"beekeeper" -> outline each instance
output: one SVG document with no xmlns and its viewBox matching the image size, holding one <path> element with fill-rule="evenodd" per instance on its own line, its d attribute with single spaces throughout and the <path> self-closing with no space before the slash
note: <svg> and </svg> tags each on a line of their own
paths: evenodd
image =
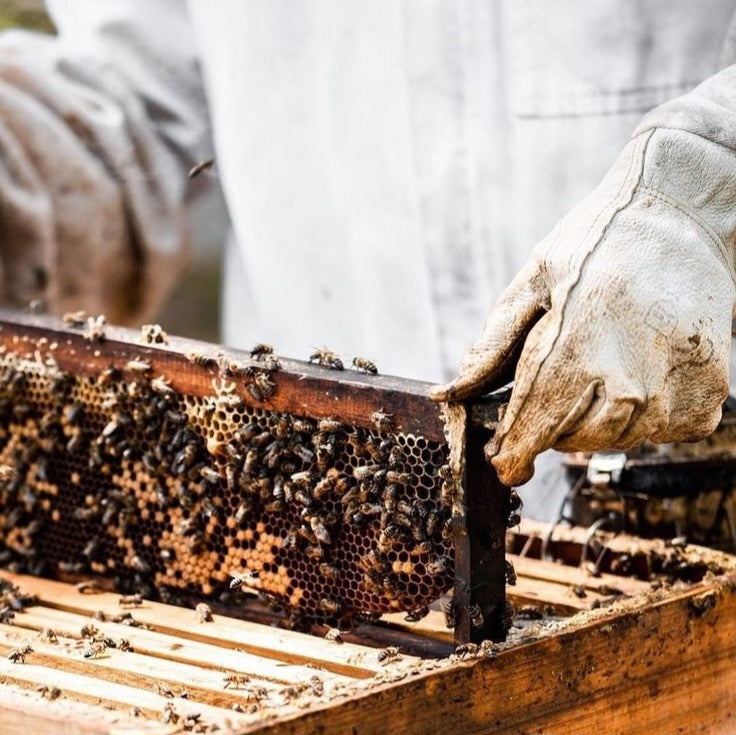
<svg viewBox="0 0 736 735">
<path fill-rule="evenodd" d="M 186 180 L 189 167 L 213 152 L 234 231 L 225 256 L 224 335 L 235 346 L 265 338 L 286 355 L 302 357 L 323 343 L 347 356 L 366 354 L 386 372 L 435 380 L 451 377 L 468 345 L 476 339 L 488 304 L 496 301 L 480 338 L 464 358 L 459 378 L 435 395 L 443 400 L 474 394 L 513 374 L 513 358 L 521 353 L 514 396 L 492 451 L 502 479 L 514 484 L 529 479 L 536 454 L 551 446 L 581 449 L 700 437 L 714 428 L 726 393 L 734 293 L 736 166 L 735 0 L 299 0 L 48 0 L 57 38 L 10 30 L 0 37 L 0 216 L 3 295 L 18 304 L 42 296 L 56 309 L 104 310 L 112 320 L 140 320 L 153 314 L 175 278 L 192 231 L 187 218 L 208 186 Z"/>
</svg>

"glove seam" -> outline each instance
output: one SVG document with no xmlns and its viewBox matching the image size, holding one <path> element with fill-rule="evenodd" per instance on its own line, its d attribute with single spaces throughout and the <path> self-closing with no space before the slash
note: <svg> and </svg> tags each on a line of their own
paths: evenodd
<svg viewBox="0 0 736 735">
<path fill-rule="evenodd" d="M 692 209 L 682 202 L 658 190 L 641 184 L 639 191 L 656 198 L 668 205 L 676 209 L 686 216 L 698 226 L 708 237 L 713 245 L 717 255 L 722 261 L 731 276 L 732 281 L 736 286 L 736 271 L 733 264 L 728 256 L 728 249 L 722 239 L 714 229 Z"/>
</svg>

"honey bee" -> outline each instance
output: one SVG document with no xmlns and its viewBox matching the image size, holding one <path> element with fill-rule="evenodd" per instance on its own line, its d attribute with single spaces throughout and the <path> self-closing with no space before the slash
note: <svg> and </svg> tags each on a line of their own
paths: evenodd
<svg viewBox="0 0 736 735">
<path fill-rule="evenodd" d="M 517 582 L 517 576 L 512 562 L 508 560 L 505 560 L 505 580 L 507 585 L 511 586 L 515 586 Z"/>
<path fill-rule="evenodd" d="M 117 641 L 116 646 L 120 651 L 125 652 L 133 652 L 133 648 L 130 643 L 127 639 L 122 638 Z"/>
<path fill-rule="evenodd" d="M 345 643 L 341 631 L 337 628 L 329 628 L 325 634 L 324 639 L 330 641 L 340 644 Z"/>
<path fill-rule="evenodd" d="M 42 685 L 38 687 L 37 686 L 36 691 L 40 692 L 42 696 L 52 701 L 56 700 L 61 696 L 62 692 L 58 687 L 54 686 L 50 687 Z"/>
<path fill-rule="evenodd" d="M 145 324 L 141 326 L 141 341 L 146 344 L 168 344 L 168 334 L 157 324 Z"/>
<path fill-rule="evenodd" d="M 63 313 L 62 320 L 65 325 L 75 328 L 81 328 L 85 326 L 87 319 L 87 315 L 85 311 L 81 310 L 79 311 Z"/>
<path fill-rule="evenodd" d="M 263 343 L 258 343 L 250 350 L 250 354 L 251 358 L 260 359 L 267 355 L 272 355 L 274 351 L 273 347 L 271 345 Z"/>
<path fill-rule="evenodd" d="M 319 566 L 320 573 L 325 577 L 331 580 L 334 580 L 338 578 L 340 573 L 337 567 L 326 562 L 322 562 Z"/>
<path fill-rule="evenodd" d="M 251 587 L 257 584 L 259 580 L 259 575 L 258 571 L 245 570 L 241 572 L 230 572 L 231 581 L 229 585 L 230 589 L 236 589 L 242 586 Z"/>
<path fill-rule="evenodd" d="M 318 561 L 325 559 L 325 553 L 322 547 L 314 545 L 310 545 L 304 549 L 304 553 L 310 558 Z"/>
<path fill-rule="evenodd" d="M 330 491 L 334 489 L 335 483 L 334 475 L 328 475 L 321 479 L 315 486 L 313 490 L 313 497 L 316 499 L 321 500 L 330 493 Z"/>
<path fill-rule="evenodd" d="M 322 681 L 318 676 L 315 675 L 310 678 L 309 685 L 313 694 L 318 697 L 323 696 L 324 692 L 324 685 Z"/>
<path fill-rule="evenodd" d="M 371 420 L 374 425 L 379 431 L 390 432 L 394 431 L 396 427 L 395 424 L 395 420 L 393 415 L 380 411 L 376 411 L 371 414 Z"/>
<path fill-rule="evenodd" d="M 120 607 L 138 607 L 143 604 L 143 599 L 141 593 L 136 593 L 134 594 L 120 596 L 118 603 Z"/>
<path fill-rule="evenodd" d="M 215 158 L 210 158 L 198 162 L 191 167 L 188 172 L 187 177 L 190 180 L 195 178 L 204 172 L 212 168 L 215 162 Z"/>
<path fill-rule="evenodd" d="M 252 677 L 246 674 L 230 674 L 225 676 L 223 680 L 224 684 L 223 688 L 227 689 L 230 687 L 237 689 L 249 683 Z"/>
<path fill-rule="evenodd" d="M 353 475 L 355 479 L 359 481 L 359 482 L 369 478 L 374 475 L 382 468 L 378 465 L 372 464 L 374 465 L 366 465 L 355 467 L 353 470 Z"/>
<path fill-rule="evenodd" d="M 478 644 L 472 643 L 466 643 L 461 645 L 460 645 L 455 648 L 455 655 L 464 660 L 470 658 L 475 658 L 478 654 L 479 648 Z"/>
<path fill-rule="evenodd" d="M 433 547 L 431 542 L 429 540 L 425 540 L 418 543 L 412 548 L 409 551 L 410 556 L 417 556 L 426 555 L 431 553 Z"/>
<path fill-rule="evenodd" d="M 421 607 L 407 613 L 405 617 L 405 621 L 412 623 L 417 622 L 421 620 L 429 614 L 429 607 L 425 605 Z"/>
<path fill-rule="evenodd" d="M 362 357 L 357 356 L 353 358 L 352 363 L 353 367 L 357 370 L 369 374 L 377 375 L 378 371 L 376 365 L 371 361 L 367 359 Z"/>
<path fill-rule="evenodd" d="M 440 556 L 426 565 L 427 573 L 433 576 L 443 574 L 447 571 L 449 562 L 448 557 Z"/>
<path fill-rule="evenodd" d="M 211 608 L 205 603 L 200 603 L 195 607 L 195 611 L 198 622 L 202 623 L 209 622 L 214 622 Z"/>
<path fill-rule="evenodd" d="M 75 585 L 77 591 L 82 594 L 94 594 L 100 591 L 100 586 L 98 582 L 94 580 L 89 580 L 80 582 Z"/>
<path fill-rule="evenodd" d="M 205 481 L 211 485 L 217 485 L 220 480 L 220 476 L 218 472 L 210 467 L 204 466 L 200 468 L 200 475 Z"/>
<path fill-rule="evenodd" d="M 467 609 L 468 615 L 471 623 L 475 628 L 479 628 L 483 626 L 484 622 L 484 616 L 481 608 L 479 604 L 476 603 L 471 605 Z"/>
<path fill-rule="evenodd" d="M 508 517 L 506 525 L 507 525 L 507 528 L 511 528 L 517 526 L 521 523 L 521 517 L 519 513 L 513 511 Z"/>
<path fill-rule="evenodd" d="M 104 315 L 99 315 L 96 317 L 88 316 L 83 336 L 83 338 L 91 342 L 100 342 L 105 340 L 105 331 L 106 319 Z"/>
<path fill-rule="evenodd" d="M 156 392 L 162 395 L 169 395 L 173 394 L 173 389 L 170 382 L 162 375 L 161 375 L 153 379 L 152 379 L 150 384 L 152 389 Z"/>
<path fill-rule="evenodd" d="M 512 488 L 509 492 L 508 502 L 509 512 L 518 511 L 522 507 L 523 503 L 516 489 Z"/>
<path fill-rule="evenodd" d="M 342 361 L 335 353 L 328 349 L 323 347 L 323 348 L 314 350 L 316 351 L 310 355 L 309 362 L 314 362 L 323 367 L 336 370 L 343 370 L 344 366 Z"/>
<path fill-rule="evenodd" d="M 310 526 L 316 538 L 321 544 L 330 545 L 332 542 L 331 537 L 327 528 L 322 519 L 318 516 L 311 516 L 309 519 Z"/>
<path fill-rule="evenodd" d="M 13 663 L 25 663 L 25 657 L 33 653 L 33 648 L 29 645 L 24 645 L 26 646 L 11 649 L 7 656 L 8 660 L 9 660 Z"/>
<path fill-rule="evenodd" d="M 401 660 L 402 656 L 401 656 L 399 648 L 395 646 L 389 646 L 380 651 L 377 656 L 377 659 L 380 664 L 384 665 L 391 662 L 395 662 Z"/>
<path fill-rule="evenodd" d="M 341 606 L 337 601 L 325 597 L 325 598 L 320 599 L 319 606 L 320 610 L 324 611 L 330 615 L 336 615 L 340 612 Z"/>
<path fill-rule="evenodd" d="M 45 641 L 49 643 L 54 644 L 58 643 L 58 637 L 56 633 L 53 629 L 49 628 L 44 628 L 40 635 Z"/>
<path fill-rule="evenodd" d="M 126 363 L 126 367 L 129 371 L 137 373 L 145 374 L 150 372 L 152 368 L 151 364 L 148 360 L 134 358 L 130 360 Z"/>
<path fill-rule="evenodd" d="M 255 385 L 263 399 L 269 399 L 275 392 L 276 387 L 274 382 L 269 378 L 268 374 L 260 372 L 255 376 L 251 385 Z"/>
<path fill-rule="evenodd" d="M 175 708 L 171 702 L 168 702 L 164 707 L 162 718 L 162 722 L 165 724 L 176 724 L 179 722 L 180 716 L 176 711 Z"/>
<path fill-rule="evenodd" d="M 263 362 L 266 370 L 270 372 L 274 372 L 278 371 L 282 369 L 282 365 L 279 359 L 275 355 L 269 354 L 264 357 Z"/>
<path fill-rule="evenodd" d="M 99 640 L 90 642 L 85 646 L 82 653 L 84 658 L 92 658 L 96 659 L 105 654 L 108 648 L 107 643 L 103 640 Z"/>
<path fill-rule="evenodd" d="M 174 698 L 175 694 L 173 690 L 168 686 L 160 682 L 155 682 L 153 686 L 153 690 L 159 695 L 168 698 Z"/>
</svg>

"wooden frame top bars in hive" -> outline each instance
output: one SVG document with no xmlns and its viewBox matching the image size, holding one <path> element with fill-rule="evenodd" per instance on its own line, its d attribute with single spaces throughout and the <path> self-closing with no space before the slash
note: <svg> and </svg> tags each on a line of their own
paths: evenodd
<svg viewBox="0 0 736 735">
<path fill-rule="evenodd" d="M 429 384 L 348 370 L 334 370 L 298 361 L 267 358 L 165 335 L 156 328 L 139 331 L 111 327 L 81 316 L 66 323 L 50 317 L 0 311 L 0 530 L 6 562 L 18 570 L 44 574 L 93 572 L 113 579 L 120 591 L 158 596 L 166 601 L 204 597 L 234 609 L 251 593 L 286 609 L 294 626 L 315 622 L 347 624 L 402 609 L 416 619 L 429 603 L 454 588 L 447 615 L 459 642 L 503 637 L 506 628 L 504 534 L 515 502 L 482 459 L 482 447 L 493 429 L 471 424 L 465 407 L 444 408 L 428 400 Z"/>
</svg>

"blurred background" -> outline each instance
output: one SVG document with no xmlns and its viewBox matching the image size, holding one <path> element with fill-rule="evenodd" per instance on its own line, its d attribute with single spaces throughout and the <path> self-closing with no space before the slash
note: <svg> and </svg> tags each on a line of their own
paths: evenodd
<svg viewBox="0 0 736 735">
<path fill-rule="evenodd" d="M 220 308 L 222 250 L 225 234 L 224 222 L 228 221 L 221 209 L 221 200 L 213 196 L 209 201 L 203 203 L 193 218 L 195 222 L 197 249 L 193 252 L 188 266 L 156 319 L 169 333 L 185 335 L 190 338 L 216 341 L 220 340 L 219 316 Z M 0 0 L 0 29 L 20 27 L 54 34 L 54 28 L 40 0 Z M 216 176 L 210 172 L 206 176 Z"/>
</svg>

